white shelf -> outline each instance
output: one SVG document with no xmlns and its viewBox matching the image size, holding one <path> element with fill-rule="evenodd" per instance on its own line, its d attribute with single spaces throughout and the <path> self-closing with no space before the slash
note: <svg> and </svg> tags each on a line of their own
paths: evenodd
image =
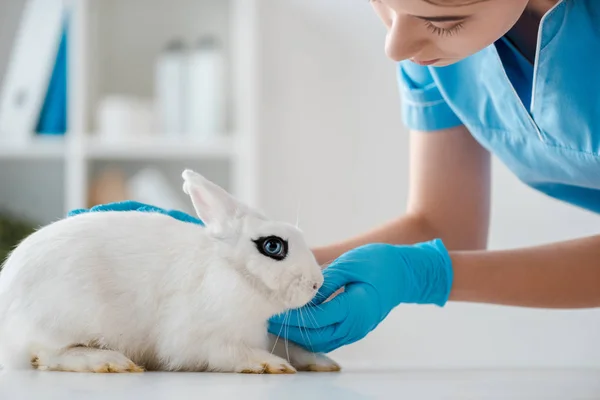
<svg viewBox="0 0 600 400">
<path fill-rule="evenodd" d="M 29 160 L 46 162 L 33 167 L 44 172 L 61 170 L 47 185 L 54 190 L 50 195 L 62 203 L 64 211 L 88 206 L 90 188 L 96 172 L 107 164 L 118 163 L 117 168 L 130 173 L 141 167 L 153 167 L 171 175 L 184 164 L 198 165 L 211 172 L 220 184 L 227 185 L 237 197 L 251 205 L 257 205 L 259 136 L 258 128 L 259 102 L 259 69 L 258 26 L 259 0 L 77 0 L 69 2 L 71 20 L 68 56 L 68 132 L 66 136 L 33 136 L 29 139 L 12 143 L 0 142 L 0 162 L 7 160 L 27 165 Z M 225 135 L 211 139 L 197 140 L 191 134 L 171 139 L 157 135 L 152 138 L 145 132 L 135 132 L 135 139 L 115 141 L 93 135 L 99 128 L 97 114 L 100 101 L 107 95 L 124 95 L 151 99 L 154 94 L 154 74 L 156 58 L 170 40 L 180 37 L 191 43 L 206 34 L 214 35 L 223 43 L 228 65 L 228 121 Z M 17 209 L 23 201 L 18 193 L 14 198 L 8 196 L 0 197 L 0 202 Z M 6 182 L 15 182 L 23 172 L 0 170 Z M 52 220 L 63 214 L 48 210 L 43 219 Z M 145 20 L 142 25 L 131 22 Z"/>
<path fill-rule="evenodd" d="M 107 141 L 100 138 L 89 138 L 83 142 L 82 146 L 68 147 L 67 142 L 64 137 L 46 137 L 40 136 L 25 141 L 15 142 L 0 142 L 0 160 L 29 160 L 33 159 L 60 160 L 64 159 L 71 151 L 78 152 L 80 157 L 85 160 L 134 160 L 147 159 L 151 160 L 212 159 L 229 159 L 237 156 L 237 150 L 235 137 L 222 137 L 203 140 L 191 140 L 187 138 L 153 138 L 135 139 L 120 141 Z"/>
<path fill-rule="evenodd" d="M 130 160 L 149 159 L 171 160 L 186 159 L 226 159 L 236 156 L 235 137 L 221 137 L 203 140 L 191 140 L 187 138 L 159 138 L 142 138 L 111 142 L 97 138 L 87 139 L 83 147 L 84 158 L 95 160 L 120 159 Z"/>
<path fill-rule="evenodd" d="M 32 159 L 51 160 L 60 160 L 64 158 L 65 154 L 65 139 L 61 136 L 37 136 L 24 141 L 12 142 L 0 142 L 0 160 L 28 160 Z"/>
</svg>

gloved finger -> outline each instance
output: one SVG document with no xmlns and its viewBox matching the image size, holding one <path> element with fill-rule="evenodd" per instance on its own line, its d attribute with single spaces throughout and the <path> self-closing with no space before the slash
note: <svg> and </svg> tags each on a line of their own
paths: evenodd
<svg viewBox="0 0 600 400">
<path fill-rule="evenodd" d="M 336 343 L 342 339 L 344 335 L 340 325 L 329 326 L 321 329 L 307 329 L 299 327 L 290 327 L 283 325 L 271 324 L 269 327 L 269 332 L 277 337 L 293 342 L 313 352 L 321 352 L 324 348 L 328 348 L 334 343 Z"/>
<path fill-rule="evenodd" d="M 333 299 L 329 302 L 320 305 L 308 306 L 293 310 L 271 317 L 269 321 L 276 324 L 298 327 L 317 329 L 322 328 L 342 322 L 347 318 L 349 311 L 349 302 L 350 298 L 348 293 L 343 293 Z"/>
<path fill-rule="evenodd" d="M 353 337 L 348 335 L 349 333 L 343 324 L 337 324 L 339 325 L 327 327 L 321 330 L 308 330 L 308 335 L 305 330 L 304 336 L 310 338 L 310 343 L 300 345 L 306 349 L 314 353 L 328 353 L 342 347 L 359 341 L 363 337 Z M 288 340 L 292 341 L 294 340 L 290 339 Z"/>
<path fill-rule="evenodd" d="M 310 343 L 302 341 L 297 341 L 280 337 L 277 341 L 292 343 L 301 347 L 310 352 L 315 353 L 325 353 L 328 348 L 331 347 L 331 343 L 324 343 L 318 344 L 314 343 Z"/>
<path fill-rule="evenodd" d="M 324 281 L 322 286 L 313 300 L 313 303 L 319 305 L 329 298 L 335 293 L 346 285 L 355 281 L 354 275 L 348 270 L 348 266 L 335 262 L 323 271 Z"/>
<path fill-rule="evenodd" d="M 306 349 L 314 353 L 321 353 L 326 354 L 331 352 L 335 350 L 348 344 L 346 338 L 342 337 L 342 338 L 326 342 L 321 343 L 314 345 L 312 349 L 308 348 Z"/>
</svg>

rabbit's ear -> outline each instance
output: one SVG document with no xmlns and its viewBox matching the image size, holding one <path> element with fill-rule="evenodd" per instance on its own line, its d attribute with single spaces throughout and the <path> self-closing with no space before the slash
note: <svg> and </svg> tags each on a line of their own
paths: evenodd
<svg viewBox="0 0 600 400">
<path fill-rule="evenodd" d="M 242 205 L 222 188 L 195 172 L 190 170 L 185 170 L 182 175 L 184 180 L 183 191 L 190 196 L 194 207 L 199 218 L 208 226 L 216 224 L 223 224 L 235 217 Z"/>
</svg>

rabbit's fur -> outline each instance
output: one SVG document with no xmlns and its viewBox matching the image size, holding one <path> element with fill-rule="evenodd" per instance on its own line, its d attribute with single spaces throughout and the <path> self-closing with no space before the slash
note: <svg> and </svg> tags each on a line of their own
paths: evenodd
<svg viewBox="0 0 600 400">
<path fill-rule="evenodd" d="M 24 240 L 7 259 L 0 277 L 0 363 L 6 368 L 36 368 L 43 370 L 89 372 L 135 372 L 145 370 L 292 373 L 298 370 L 337 371 L 338 365 L 322 354 L 313 354 L 291 344 L 274 346 L 274 338 L 266 333 L 267 320 L 273 315 L 305 305 L 312 299 L 323 282 L 321 270 L 300 231 L 292 225 L 273 221 L 237 201 L 224 190 L 193 171 L 187 170 L 183 172 L 184 188 L 205 226 L 188 223 L 157 213 L 131 212 L 91 212 L 64 219 L 43 227 Z M 260 238 L 278 237 L 288 250 L 283 259 L 265 255 Z M 269 249 L 282 249 L 271 242 Z M 282 356 L 287 360 L 271 353 L 273 348 Z"/>
</svg>

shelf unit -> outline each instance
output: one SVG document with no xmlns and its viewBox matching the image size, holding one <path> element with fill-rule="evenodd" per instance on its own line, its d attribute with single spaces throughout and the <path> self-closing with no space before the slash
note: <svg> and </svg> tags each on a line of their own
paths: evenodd
<svg viewBox="0 0 600 400">
<path fill-rule="evenodd" d="M 103 142 L 102 140 L 89 140 L 86 144 L 83 150 L 86 157 L 92 160 L 109 159 L 121 159 L 125 160 L 129 159 L 133 160 L 158 158 L 166 160 L 171 160 L 186 159 L 198 157 L 204 159 L 230 159 L 238 156 L 235 144 L 235 140 L 228 138 L 221 138 L 213 140 L 199 141 L 159 139 L 151 140 L 152 141 L 140 140 L 134 140 L 118 143 Z"/>
<path fill-rule="evenodd" d="M 65 140 L 61 137 L 55 137 L 51 136 L 45 137 L 40 136 L 20 143 L 2 143 L 0 146 L 0 160 L 64 160 L 66 151 Z"/>
<path fill-rule="evenodd" d="M 88 192 L 96 174 L 108 167 L 118 167 L 128 176 L 145 167 L 157 168 L 166 175 L 185 203 L 190 203 L 181 190 L 181 169 L 193 168 L 224 187 L 241 200 L 253 206 L 257 205 L 257 99 L 257 0 L 65 0 L 70 8 L 68 79 L 68 132 L 63 136 L 38 136 L 31 134 L 29 140 L 16 143 L 0 143 L 0 183 L 6 184 L 7 180 L 13 185 L 20 180 L 6 174 L 7 168 L 26 165 L 30 175 L 43 175 L 45 166 L 51 164 L 61 171 L 53 192 L 39 195 L 51 196 L 62 205 L 61 215 L 73 209 L 90 206 Z M 193 132 L 177 137 L 141 132 L 116 140 L 107 140 L 97 134 L 96 111 L 102 96 L 117 94 L 149 97 L 153 95 L 154 60 L 167 41 L 175 37 L 182 37 L 191 42 L 204 33 L 216 34 L 224 45 L 228 68 L 228 131 L 207 139 L 195 139 Z M 0 205 L 27 215 L 18 196 L 5 197 L 0 190 Z M 45 222 L 59 218 L 56 208 L 45 215 L 36 214 L 36 218 Z M 183 211 L 193 212 L 192 206 Z M 19 192 L 20 187 L 10 189 Z"/>
</svg>

